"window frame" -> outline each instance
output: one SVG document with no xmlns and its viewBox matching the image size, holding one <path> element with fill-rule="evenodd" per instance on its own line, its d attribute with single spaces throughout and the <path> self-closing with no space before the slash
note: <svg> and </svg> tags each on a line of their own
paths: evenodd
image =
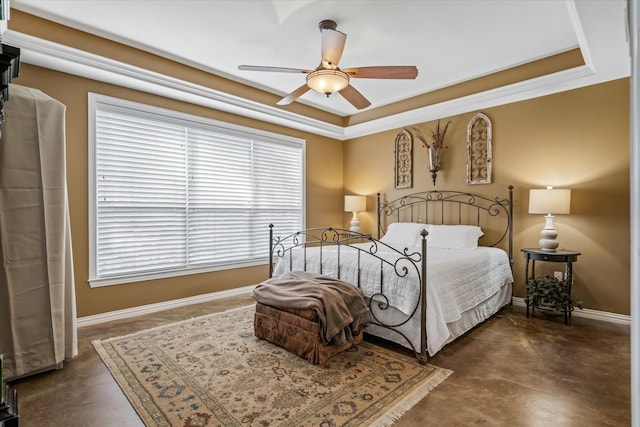
<svg viewBox="0 0 640 427">
<path fill-rule="evenodd" d="M 191 124 L 199 128 L 205 127 L 213 130 L 217 129 L 224 133 L 238 133 L 249 139 L 265 140 L 281 144 L 289 144 L 300 148 L 301 164 L 301 217 L 302 229 L 306 228 L 306 140 L 298 138 L 225 122 L 181 112 L 90 92 L 88 92 L 88 196 L 89 277 L 88 281 L 91 288 L 159 279 L 224 270 L 263 265 L 268 264 L 268 256 L 259 259 L 224 263 L 210 264 L 198 267 L 185 267 L 156 271 L 105 277 L 98 277 L 97 257 L 98 253 L 97 218 L 98 211 L 97 200 L 97 179 L 96 172 L 97 168 L 96 145 L 96 109 L 103 105 L 107 108 L 124 109 L 131 109 L 143 115 L 152 115 L 156 117 L 162 117 L 171 122 L 185 126 Z"/>
</svg>

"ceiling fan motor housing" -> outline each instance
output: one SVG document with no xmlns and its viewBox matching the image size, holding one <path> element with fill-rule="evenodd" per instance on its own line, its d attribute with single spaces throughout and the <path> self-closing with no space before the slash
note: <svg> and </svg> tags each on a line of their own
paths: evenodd
<svg viewBox="0 0 640 427">
<path fill-rule="evenodd" d="M 331 20 L 321 20 L 318 26 L 319 26 L 320 31 L 321 31 L 325 29 L 334 30 L 337 28 L 337 24 L 335 21 Z"/>
</svg>

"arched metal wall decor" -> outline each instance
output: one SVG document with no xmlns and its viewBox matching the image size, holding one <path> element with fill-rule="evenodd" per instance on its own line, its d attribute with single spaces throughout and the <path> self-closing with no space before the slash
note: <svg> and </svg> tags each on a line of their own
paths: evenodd
<svg viewBox="0 0 640 427">
<path fill-rule="evenodd" d="M 397 189 L 412 188 L 412 159 L 413 155 L 412 150 L 412 136 L 407 130 L 403 130 L 396 136 L 395 143 L 395 188 Z"/>
<path fill-rule="evenodd" d="M 481 113 L 477 113 L 470 121 L 467 128 L 467 184 L 487 184 L 491 183 L 492 177 L 492 124 L 488 117 Z"/>
</svg>

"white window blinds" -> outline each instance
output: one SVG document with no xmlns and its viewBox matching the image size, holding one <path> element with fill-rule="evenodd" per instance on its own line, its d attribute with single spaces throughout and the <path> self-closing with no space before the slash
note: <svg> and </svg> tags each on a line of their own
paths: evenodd
<svg viewBox="0 0 640 427">
<path fill-rule="evenodd" d="M 180 274 L 264 263 L 268 255 L 268 224 L 275 223 L 280 234 L 304 228 L 304 141 L 230 125 L 116 99 L 90 94 L 90 120 L 92 196 L 91 217 L 91 281 L 94 286 Z"/>
</svg>

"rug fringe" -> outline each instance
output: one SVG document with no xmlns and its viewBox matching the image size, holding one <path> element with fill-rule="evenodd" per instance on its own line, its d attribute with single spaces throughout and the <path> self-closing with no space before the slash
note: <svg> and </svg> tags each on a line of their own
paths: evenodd
<svg viewBox="0 0 640 427">
<path fill-rule="evenodd" d="M 433 376 L 427 382 L 416 389 L 410 395 L 403 398 L 399 404 L 392 408 L 372 423 L 369 427 L 391 427 L 403 415 L 424 398 L 431 391 L 453 373 L 453 371 L 442 368 L 435 368 L 437 369 Z"/>
</svg>

